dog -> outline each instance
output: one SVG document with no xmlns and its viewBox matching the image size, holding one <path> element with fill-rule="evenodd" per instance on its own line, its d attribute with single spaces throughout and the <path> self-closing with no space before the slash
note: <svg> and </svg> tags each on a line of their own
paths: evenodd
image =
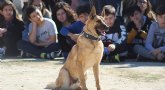
<svg viewBox="0 0 165 90">
<path fill-rule="evenodd" d="M 108 27 L 103 20 L 104 19 L 100 16 L 96 15 L 96 11 L 94 7 L 92 7 L 92 8 L 85 26 L 84 27 L 83 33 L 78 37 L 77 42 L 72 48 L 72 49 L 69 54 L 66 61 L 60 71 L 58 77 L 54 86 L 48 85 L 47 88 L 55 88 L 52 90 L 87 90 L 86 83 L 86 70 L 87 70 L 92 67 L 93 67 L 94 77 L 95 77 L 97 90 L 101 90 L 99 76 L 99 68 L 100 64 L 103 54 L 103 50 L 104 50 L 102 41 L 101 40 L 101 35 L 103 35 L 106 33 L 104 32 L 108 30 Z"/>
</svg>

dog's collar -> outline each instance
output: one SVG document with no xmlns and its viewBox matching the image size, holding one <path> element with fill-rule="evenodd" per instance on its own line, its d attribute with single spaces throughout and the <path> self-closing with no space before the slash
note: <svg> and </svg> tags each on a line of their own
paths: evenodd
<svg viewBox="0 0 165 90">
<path fill-rule="evenodd" d="M 93 40 L 100 41 L 102 39 L 100 37 L 98 38 L 86 33 L 87 32 L 83 32 L 83 35 L 87 38 Z"/>
</svg>

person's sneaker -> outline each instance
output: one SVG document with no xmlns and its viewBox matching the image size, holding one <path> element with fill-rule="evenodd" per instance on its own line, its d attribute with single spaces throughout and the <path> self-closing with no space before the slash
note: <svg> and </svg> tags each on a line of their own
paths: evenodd
<svg viewBox="0 0 165 90">
<path fill-rule="evenodd" d="M 120 58 L 119 54 L 117 54 L 113 56 L 110 56 L 109 62 L 114 63 L 119 63 L 120 62 Z"/>
<path fill-rule="evenodd" d="M 60 56 L 61 52 L 61 50 L 57 51 L 55 51 L 50 53 L 50 58 L 54 59 L 55 58 L 59 56 Z"/>
<path fill-rule="evenodd" d="M 0 59 L 3 59 L 5 55 L 5 49 L 4 48 L 0 48 Z"/>
<path fill-rule="evenodd" d="M 119 54 L 116 54 L 115 56 L 115 60 L 118 62 L 120 62 L 120 58 Z"/>
</svg>

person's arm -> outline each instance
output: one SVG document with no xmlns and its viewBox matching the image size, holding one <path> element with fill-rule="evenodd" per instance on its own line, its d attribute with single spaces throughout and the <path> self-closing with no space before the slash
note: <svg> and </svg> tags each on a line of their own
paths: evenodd
<svg viewBox="0 0 165 90">
<path fill-rule="evenodd" d="M 0 37 L 3 37 L 4 33 L 8 30 L 4 28 L 0 28 Z"/>
<path fill-rule="evenodd" d="M 34 22 L 32 22 L 29 26 L 29 39 L 30 43 L 31 43 L 38 46 L 45 46 L 49 43 L 46 42 L 40 43 L 38 43 L 36 37 L 37 39 L 37 24 Z"/>
<path fill-rule="evenodd" d="M 76 21 L 78 22 L 75 22 L 72 24 L 66 27 L 63 27 L 60 31 L 60 33 L 64 36 L 70 36 L 72 34 L 77 34 L 81 33 L 83 28 L 85 24 L 80 21 Z"/>
<path fill-rule="evenodd" d="M 49 37 L 51 38 L 46 42 L 42 42 L 38 43 L 39 42 L 35 42 L 32 44 L 39 46 L 43 46 L 44 47 L 49 45 L 55 42 L 56 42 L 57 35 L 53 35 Z"/>
<path fill-rule="evenodd" d="M 49 32 L 48 30 L 50 37 L 50 42 L 55 43 L 53 42 L 58 42 L 58 35 L 57 37 L 58 34 L 57 27 L 53 20 L 50 21 Z"/>
<path fill-rule="evenodd" d="M 72 40 L 76 41 L 79 35 L 82 31 L 83 28 L 85 24 L 84 24 L 80 21 L 76 21 L 78 22 L 75 22 L 72 24 L 66 27 L 63 27 L 60 31 L 60 33 L 64 36 L 69 36 Z"/>
<path fill-rule="evenodd" d="M 29 41 L 33 44 L 37 43 L 36 42 L 37 32 L 37 24 L 34 22 L 32 22 L 29 26 Z"/>
<path fill-rule="evenodd" d="M 157 48 L 155 48 L 152 46 L 154 38 L 154 34 L 157 29 L 158 31 L 157 24 L 158 23 L 152 23 L 150 27 L 146 41 L 145 46 L 149 51 L 150 49 L 150 53 L 151 53 L 156 56 L 160 54 L 161 52 L 161 51 L 165 50 L 165 46 Z"/>
<path fill-rule="evenodd" d="M 55 23 L 51 20 L 49 20 L 49 24 L 47 28 L 48 32 L 48 33 L 50 36 L 48 41 L 40 43 L 35 43 L 39 46 L 47 46 L 55 42 L 58 42 L 57 34 L 58 34 L 57 28 Z"/>
<path fill-rule="evenodd" d="M 69 34 L 71 29 L 69 29 L 66 27 L 62 27 L 60 31 L 61 35 L 65 36 L 69 36 L 67 35 Z"/>
<path fill-rule="evenodd" d="M 127 35 L 125 26 L 124 25 L 120 25 L 120 30 L 121 32 L 120 33 L 121 37 L 114 43 L 115 45 L 115 47 L 117 47 L 122 44 L 125 43 L 126 39 L 126 35 Z"/>
<path fill-rule="evenodd" d="M 165 46 L 163 46 L 161 47 L 158 48 L 163 52 L 165 52 Z"/>
<path fill-rule="evenodd" d="M 156 31 L 155 24 L 156 23 L 152 23 L 149 30 L 146 40 L 145 45 L 146 48 L 151 51 L 155 49 L 152 45 L 153 44 L 155 29 Z"/>
</svg>

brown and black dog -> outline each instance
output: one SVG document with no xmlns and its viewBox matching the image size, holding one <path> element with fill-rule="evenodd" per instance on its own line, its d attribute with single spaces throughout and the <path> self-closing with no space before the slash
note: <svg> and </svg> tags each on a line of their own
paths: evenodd
<svg viewBox="0 0 165 90">
<path fill-rule="evenodd" d="M 103 55 L 103 44 L 101 40 L 100 41 L 100 36 L 105 33 L 106 30 L 108 30 L 108 26 L 104 23 L 103 18 L 100 16 L 96 15 L 96 11 L 94 7 L 93 6 L 89 16 L 85 26 L 84 29 L 83 33 L 79 36 L 77 40 L 77 44 L 73 46 L 73 47 L 70 53 L 69 54 L 67 59 L 64 65 L 61 69 L 59 73 L 58 77 L 54 86 L 53 85 L 54 89 L 52 90 L 87 90 L 86 83 L 86 73 L 85 75 L 86 70 L 92 67 L 93 67 L 94 77 L 95 77 L 97 90 L 100 90 L 101 88 L 99 82 L 100 84 L 99 77 L 99 67 L 101 59 Z M 53 86 L 49 85 L 46 87 L 49 88 Z"/>
</svg>

